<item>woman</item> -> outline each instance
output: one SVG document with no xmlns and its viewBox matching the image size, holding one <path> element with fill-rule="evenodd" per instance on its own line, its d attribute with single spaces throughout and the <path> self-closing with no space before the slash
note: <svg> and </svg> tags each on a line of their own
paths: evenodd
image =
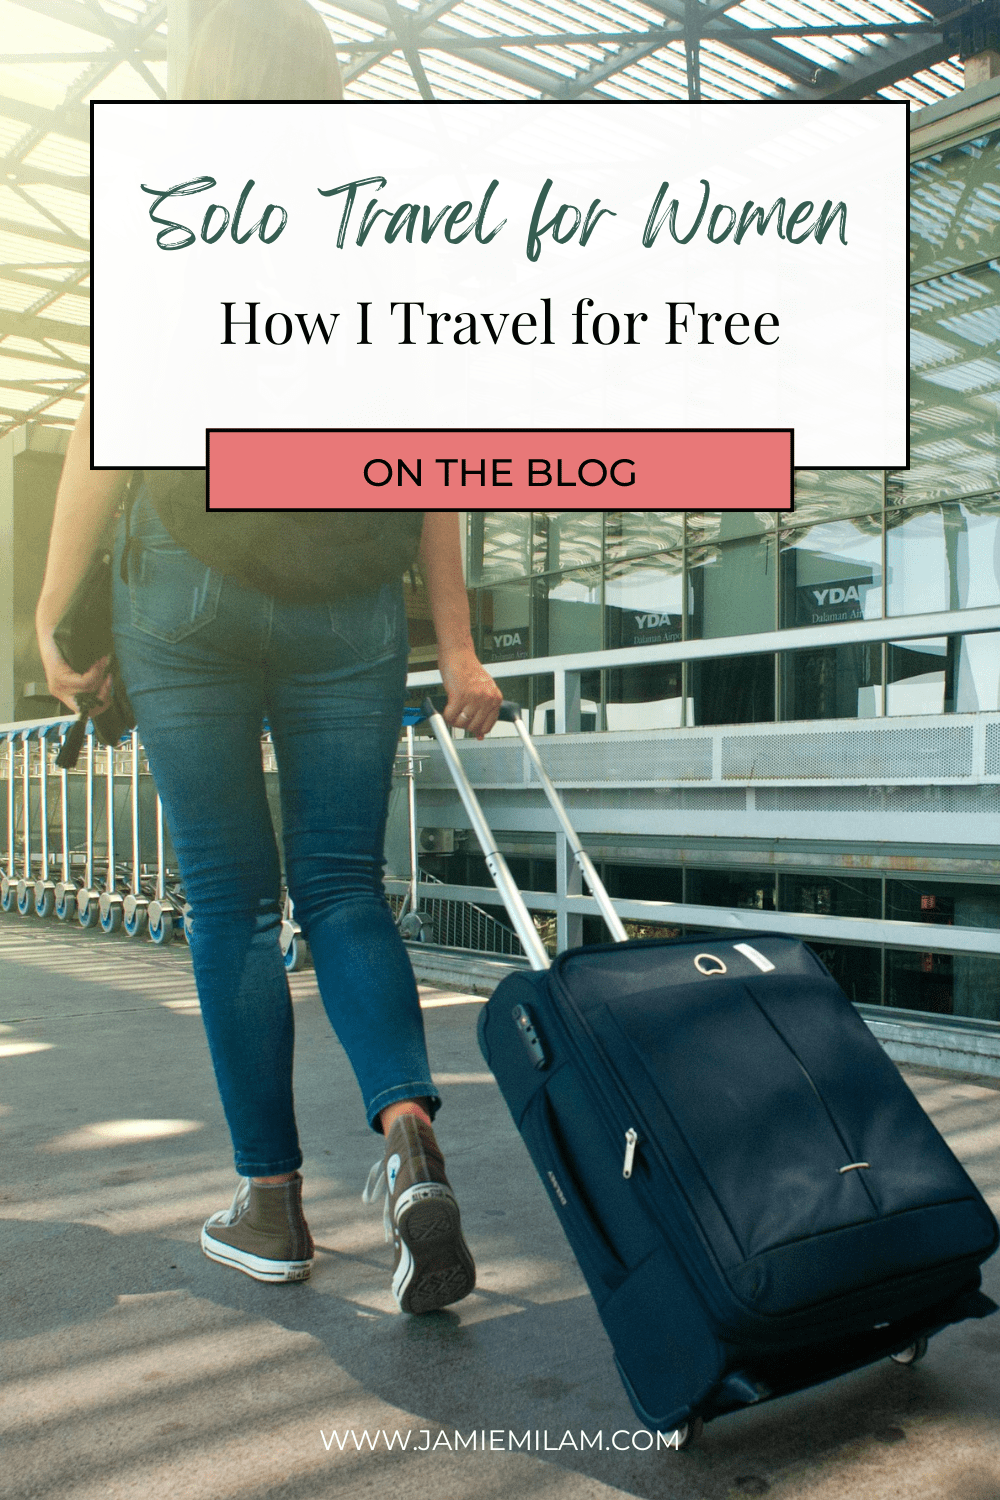
<svg viewBox="0 0 1000 1500">
<path fill-rule="evenodd" d="M 286 873 L 297 919 L 309 941 L 324 1007 L 355 1070 L 371 1127 L 384 1135 L 386 1225 L 396 1245 L 392 1288 L 402 1310 L 417 1314 L 450 1304 L 470 1292 L 476 1276 L 431 1124 L 440 1102 L 430 1076 L 418 998 L 409 961 L 382 892 L 382 847 L 391 774 L 403 707 L 407 648 L 401 577 L 417 550 L 429 593 L 447 699 L 444 718 L 481 738 L 496 720 L 501 694 L 474 652 L 454 513 L 208 514 L 204 507 L 204 475 L 147 473 L 117 534 L 114 611 L 115 651 L 168 820 L 190 908 L 189 939 L 205 1027 L 242 1181 L 230 1209 L 212 1215 L 201 1232 L 207 1256 L 267 1282 L 305 1279 L 314 1249 L 301 1206 L 300 1150 L 292 1098 L 293 1014 L 280 947 L 279 859 L 267 805 L 260 754 L 261 719 L 268 719 L 278 763 Z M 185 95 L 194 98 L 342 98 L 339 70 L 327 27 L 303 0 L 226 0 L 209 15 L 195 41 Z M 52 632 L 120 506 L 125 475 L 90 469 L 88 401 L 67 447 L 36 624 L 49 690 L 75 711 L 82 692 L 108 696 L 107 661 L 76 675 L 60 656 Z"/>
</svg>

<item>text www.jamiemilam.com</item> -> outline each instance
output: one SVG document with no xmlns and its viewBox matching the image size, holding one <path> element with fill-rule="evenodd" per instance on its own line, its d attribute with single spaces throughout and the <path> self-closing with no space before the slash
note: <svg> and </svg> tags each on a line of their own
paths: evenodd
<svg viewBox="0 0 1000 1500">
<path fill-rule="evenodd" d="M 351 1452 L 404 1451 L 412 1453 L 479 1451 L 484 1452 L 522 1452 L 547 1453 L 588 1450 L 630 1452 L 679 1448 L 682 1432 L 653 1432 L 646 1429 L 619 1429 L 606 1434 L 603 1430 L 551 1433 L 543 1429 L 527 1429 L 520 1433 L 502 1429 L 474 1429 L 466 1433 L 423 1428 L 403 1430 L 369 1429 L 319 1432 L 326 1452 Z"/>
</svg>

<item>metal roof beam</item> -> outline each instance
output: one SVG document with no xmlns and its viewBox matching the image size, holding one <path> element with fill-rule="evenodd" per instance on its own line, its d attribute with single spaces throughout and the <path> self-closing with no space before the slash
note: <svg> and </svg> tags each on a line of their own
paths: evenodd
<svg viewBox="0 0 1000 1500">
<path fill-rule="evenodd" d="M 37 364 L 45 361 L 47 355 L 59 363 L 53 369 L 66 371 L 64 379 L 74 379 L 76 374 L 85 379 L 90 379 L 90 365 L 84 362 L 71 359 L 62 351 L 53 351 L 46 345 L 42 345 L 43 353 L 30 352 L 10 347 L 0 336 L 0 357 L 6 360 L 19 361 L 25 364 Z M 0 380 L 0 386 L 9 385 L 9 381 Z M 57 372 L 52 378 L 60 378 Z"/>
<path fill-rule="evenodd" d="M 947 59 L 954 51 L 941 35 L 928 44 L 923 39 L 901 44 L 888 53 L 883 52 L 838 66 L 832 61 L 821 66 L 836 77 L 829 86 L 819 86 L 809 90 L 809 97 L 817 102 L 862 99 Z"/>
<path fill-rule="evenodd" d="M 0 115 L 31 127 L 43 133 L 54 132 L 85 143 L 89 143 L 89 112 L 87 108 L 76 103 L 51 110 L 5 96 L 0 102 Z"/>
<path fill-rule="evenodd" d="M 63 234 L 57 235 L 49 227 L 25 223 L 23 221 L 0 217 L 0 231 L 23 236 L 46 244 L 67 246 L 89 252 L 90 248 L 89 239 L 81 237 L 67 228 Z"/>
<path fill-rule="evenodd" d="M 47 318 L 40 318 L 34 315 L 26 315 L 0 309 L 0 336 L 13 335 L 37 341 L 47 338 L 89 347 L 90 341 L 90 330 L 88 326 L 69 323 Z"/>
<path fill-rule="evenodd" d="M 44 278 L 32 275 L 20 266 L 0 265 L 0 279 L 30 286 L 39 290 L 46 290 L 57 296 L 70 291 L 75 295 L 90 298 L 90 288 L 80 286 L 78 280 L 71 279 L 57 282 Z M 89 268 L 80 267 L 80 276 L 89 275 Z"/>
<path fill-rule="evenodd" d="M 15 182 L 22 187 L 37 186 L 53 186 L 86 194 L 90 192 L 91 182 L 89 174 L 82 176 L 73 176 L 45 170 L 22 162 L 15 164 L 6 174 L 7 180 Z"/>
</svg>

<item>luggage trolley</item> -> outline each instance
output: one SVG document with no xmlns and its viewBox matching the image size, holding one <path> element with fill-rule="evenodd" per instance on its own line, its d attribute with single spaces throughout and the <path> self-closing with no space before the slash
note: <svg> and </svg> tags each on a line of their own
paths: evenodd
<svg viewBox="0 0 1000 1500">
<path fill-rule="evenodd" d="M 15 791 L 16 759 L 15 747 L 18 731 L 8 730 L 6 736 L 7 838 L 6 864 L 0 879 L 0 906 L 5 913 L 13 910 L 17 897 L 15 864 L 16 848 L 16 814 Z"/>
<path fill-rule="evenodd" d="M 123 901 L 123 916 L 125 932 L 131 937 L 139 938 L 147 931 L 149 901 L 143 891 L 141 880 L 140 797 L 140 743 L 138 729 L 133 727 L 130 738 L 131 751 L 130 774 L 130 799 L 132 854 L 130 888 Z"/>
<path fill-rule="evenodd" d="M 106 745 L 106 828 L 107 862 L 105 888 L 100 894 L 98 902 L 99 921 L 102 932 L 112 934 L 121 930 L 124 916 L 124 900 L 117 887 L 116 853 L 114 820 L 115 806 L 115 745 Z"/>
<path fill-rule="evenodd" d="M 22 798 L 22 815 L 23 837 L 22 843 L 23 871 L 17 882 L 17 908 L 20 915 L 25 916 L 34 909 L 34 883 L 32 877 L 31 806 L 30 789 L 31 750 L 30 743 L 34 730 L 26 727 L 21 733 L 24 748 L 22 770 L 23 791 Z"/>
<path fill-rule="evenodd" d="M 61 876 L 54 886 L 54 913 L 59 921 L 69 921 L 76 912 L 76 883 L 72 876 L 69 842 L 69 795 L 68 772 L 66 766 L 59 766 L 60 783 L 61 857 Z M 71 724 L 62 724 L 62 738 L 64 746 Z"/>
<path fill-rule="evenodd" d="M 403 716 L 406 744 L 406 751 L 397 757 L 405 765 L 398 774 L 407 781 L 409 884 L 395 923 L 405 941 L 433 942 L 435 935 L 434 924 L 429 914 L 419 909 L 419 876 L 415 781 L 421 758 L 415 755 L 414 736 L 414 725 L 424 719 L 423 711 L 418 709 L 406 709 Z"/>
<path fill-rule="evenodd" d="M 173 939 L 175 932 L 183 920 L 183 911 L 166 887 L 166 876 L 163 807 L 161 798 L 157 792 L 155 821 L 156 827 L 157 865 L 153 896 L 147 907 L 148 930 L 151 941 L 158 946 L 168 946 Z"/>
<path fill-rule="evenodd" d="M 49 750 L 48 735 L 58 726 L 44 725 L 39 728 L 39 809 L 41 870 L 33 890 L 35 914 L 40 918 L 47 919 L 54 915 L 56 886 L 51 877 L 51 868 L 49 842 L 48 808 Z"/>
<path fill-rule="evenodd" d="M 76 890 L 76 905 L 78 920 L 81 927 L 89 929 L 97 925 L 99 917 L 100 890 L 95 887 L 94 852 L 94 792 L 95 770 L 95 730 L 91 721 L 86 730 L 85 843 L 84 884 Z"/>
</svg>

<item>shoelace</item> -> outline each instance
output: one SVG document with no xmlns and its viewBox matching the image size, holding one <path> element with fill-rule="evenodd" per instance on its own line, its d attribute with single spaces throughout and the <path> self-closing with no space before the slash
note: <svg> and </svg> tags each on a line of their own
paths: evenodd
<svg viewBox="0 0 1000 1500">
<path fill-rule="evenodd" d="M 365 1188 L 362 1194 L 362 1202 L 369 1205 L 376 1201 L 380 1192 L 385 1191 L 383 1222 L 385 1240 L 389 1241 L 392 1237 L 392 1221 L 391 1217 L 389 1193 L 386 1186 L 386 1177 L 384 1159 L 380 1158 L 371 1168 Z"/>
<path fill-rule="evenodd" d="M 242 1179 L 235 1193 L 230 1209 L 220 1218 L 218 1222 L 227 1226 L 235 1223 L 245 1210 L 249 1202 L 250 1186 L 250 1179 L 247 1177 Z"/>
</svg>

